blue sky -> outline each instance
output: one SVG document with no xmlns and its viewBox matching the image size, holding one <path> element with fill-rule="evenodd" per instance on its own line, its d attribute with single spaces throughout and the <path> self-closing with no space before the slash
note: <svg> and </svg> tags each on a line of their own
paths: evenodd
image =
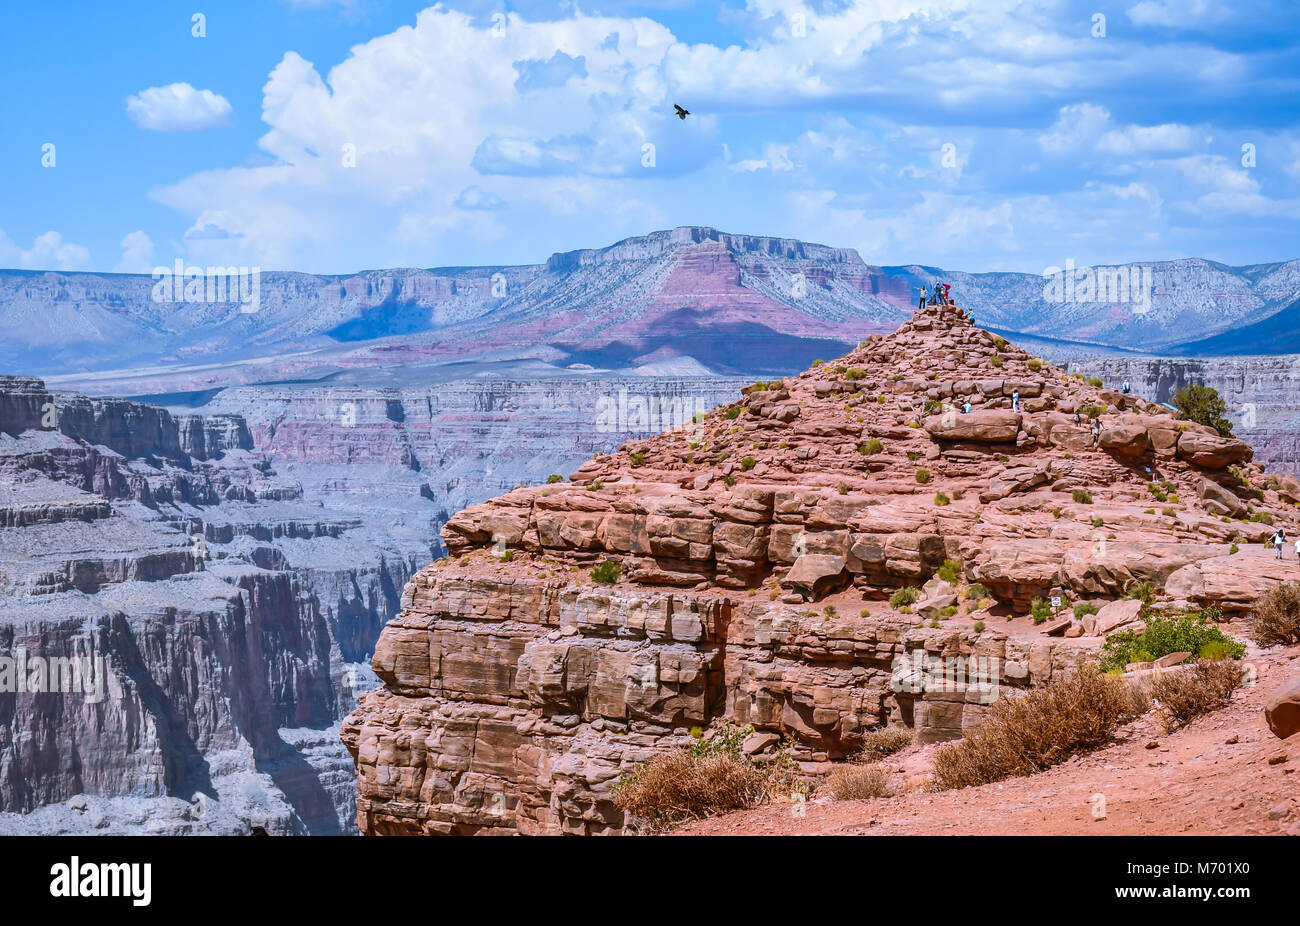
<svg viewBox="0 0 1300 926">
<path fill-rule="evenodd" d="M 658 228 L 695 224 L 856 248 L 871 264 L 921 263 L 958 269 L 1040 271 L 1049 266 L 1200 256 L 1240 265 L 1300 257 L 1300 21 L 1293 0 L 1130 0 L 1121 4 L 1002 0 L 678 3 L 454 2 L 437 6 L 393 0 L 269 0 L 186 4 L 4 4 L 0 162 L 0 267 L 144 272 L 175 260 L 340 274 L 368 268 L 537 262 L 555 251 L 598 246 Z M 674 101 L 693 111 L 685 123 L 671 116 Z M 193 13 L 202 13 L 205 36 L 194 37 Z"/>
</svg>

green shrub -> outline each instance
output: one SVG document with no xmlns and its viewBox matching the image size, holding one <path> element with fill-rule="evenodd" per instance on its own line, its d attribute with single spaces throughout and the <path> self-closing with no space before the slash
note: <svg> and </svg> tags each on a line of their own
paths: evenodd
<svg viewBox="0 0 1300 926">
<path fill-rule="evenodd" d="M 991 355 L 990 361 L 993 367 L 1000 368 L 1004 365 L 1004 361 L 1003 357 L 997 354 Z"/>
<path fill-rule="evenodd" d="M 919 468 L 916 472 L 915 477 L 917 482 L 921 484 L 925 484 L 929 482 L 931 478 L 931 474 L 929 470 L 924 468 Z"/>
<path fill-rule="evenodd" d="M 946 494 L 941 491 L 935 495 L 934 502 L 936 505 L 941 507 L 950 504 L 950 499 Z"/>
<path fill-rule="evenodd" d="M 862 380 L 866 375 L 865 371 L 859 368 L 848 368 L 844 373 L 845 378 L 853 381 Z"/>
<path fill-rule="evenodd" d="M 1087 384 L 1096 388 L 1102 388 L 1104 384 L 1102 380 L 1098 377 L 1088 377 Z"/>
<path fill-rule="evenodd" d="M 549 474 L 546 480 L 546 484 L 552 484 L 564 482 L 564 477 L 559 474 Z"/>
<path fill-rule="evenodd" d="M 943 403 L 937 399 L 927 399 L 924 406 L 924 415 L 934 415 L 942 411 Z"/>
<path fill-rule="evenodd" d="M 1039 358 L 1035 357 L 1027 360 L 1026 365 L 1029 370 L 1033 372 L 1037 372 L 1041 370 L 1043 366 L 1043 361 Z"/>
<path fill-rule="evenodd" d="M 981 620 L 974 621 L 973 630 L 977 633 L 982 633 L 986 628 L 985 622 Z"/>
<path fill-rule="evenodd" d="M 1192 384 L 1176 391 L 1172 403 L 1186 419 L 1214 428 L 1222 436 L 1227 437 L 1232 436 L 1233 431 L 1231 422 L 1226 416 L 1226 403 L 1213 387 L 1197 384 Z"/>
<path fill-rule="evenodd" d="M 1245 645 L 1224 634 L 1218 627 L 1210 624 L 1201 613 L 1185 613 L 1177 615 L 1147 614 L 1145 621 L 1146 627 L 1139 633 L 1133 630 L 1124 630 L 1111 635 L 1102 650 L 1101 667 L 1107 671 L 1122 670 L 1130 663 L 1153 661 L 1170 653 L 1189 652 L 1199 655 L 1210 644 L 1223 644 L 1211 652 L 1225 653 L 1231 659 L 1239 659 L 1245 654 Z"/>
<path fill-rule="evenodd" d="M 1099 606 L 1091 602 L 1081 602 L 1074 605 L 1073 614 L 1076 620 L 1080 620 L 1084 617 L 1090 614 L 1096 614 L 1099 610 Z"/>
<path fill-rule="evenodd" d="M 1105 409 L 1103 406 L 1096 404 L 1089 404 L 1082 409 L 1083 414 L 1089 418 L 1093 419 L 1097 419 L 1104 413 Z"/>
<path fill-rule="evenodd" d="M 724 413 L 724 417 L 728 420 L 734 420 L 738 418 L 741 413 L 741 406 L 737 405 L 732 405 Z"/>
<path fill-rule="evenodd" d="M 1003 337 L 994 335 L 993 342 L 996 349 L 1000 351 L 1005 349 L 1008 345 L 1008 341 Z"/>
<path fill-rule="evenodd" d="M 1054 616 L 1050 602 L 1036 596 L 1032 601 L 1030 609 L 1034 624 L 1041 624 Z"/>
<path fill-rule="evenodd" d="M 630 456 L 631 467 L 638 467 L 644 464 L 646 453 L 643 451 L 635 451 Z"/>
<path fill-rule="evenodd" d="M 982 599 L 990 597 L 990 593 L 986 587 L 978 582 L 969 586 L 967 593 L 967 598 L 977 602 Z"/>
<path fill-rule="evenodd" d="M 611 560 L 607 560 L 591 570 L 591 578 L 598 583 L 607 584 L 615 584 L 621 576 L 622 570 L 622 565 L 615 561 Z"/>
<path fill-rule="evenodd" d="M 919 599 L 920 591 L 916 587 L 909 586 L 898 589 L 894 592 L 890 599 L 890 604 L 892 608 L 897 609 L 913 604 Z"/>
<path fill-rule="evenodd" d="M 745 456 L 740 462 L 742 471 L 751 471 L 755 466 L 757 461 L 751 456 Z"/>
<path fill-rule="evenodd" d="M 1075 502 L 1081 504 L 1093 504 L 1093 499 L 1089 491 L 1085 489 L 1075 489 L 1072 493 L 1072 497 Z"/>
<path fill-rule="evenodd" d="M 883 442 L 874 437 L 859 445 L 859 452 L 865 455 L 874 455 L 880 453 L 883 449 Z"/>
<path fill-rule="evenodd" d="M 937 575 L 941 580 L 949 583 L 955 585 L 959 583 L 962 577 L 963 566 L 958 560 L 947 559 L 937 571 Z"/>
</svg>

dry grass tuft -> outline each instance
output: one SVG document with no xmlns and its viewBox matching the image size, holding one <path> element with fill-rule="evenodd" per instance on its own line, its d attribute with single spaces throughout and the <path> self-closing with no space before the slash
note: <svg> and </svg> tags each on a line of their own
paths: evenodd
<svg viewBox="0 0 1300 926">
<path fill-rule="evenodd" d="M 1040 772 L 1075 755 L 1092 751 L 1111 742 L 1119 725 L 1137 714 L 1141 706 L 1126 682 L 1087 666 L 1067 677 L 1063 677 L 1021 696 L 1000 700 L 991 707 L 983 724 L 963 740 L 937 750 L 934 767 L 935 788 L 939 790 L 962 788 Z"/>
<path fill-rule="evenodd" d="M 1150 687 L 1152 697 L 1158 702 L 1158 715 L 1165 732 L 1171 732 L 1185 725 L 1195 718 L 1225 705 L 1230 701 L 1232 693 L 1243 683 L 1242 664 L 1232 659 L 1217 660 L 1203 660 L 1190 667 L 1158 674 L 1152 681 Z"/>
<path fill-rule="evenodd" d="M 1300 642 L 1300 582 L 1277 586 L 1270 590 L 1259 599 L 1252 616 L 1251 633 L 1256 643 L 1262 646 L 1283 645 L 1294 645 Z"/>
<path fill-rule="evenodd" d="M 861 751 L 857 754 L 857 759 L 864 762 L 875 761 L 888 757 L 911 745 L 914 733 L 906 727 L 894 726 L 870 731 L 863 735 Z"/>
<path fill-rule="evenodd" d="M 876 765 L 849 763 L 841 766 L 833 771 L 824 785 L 835 800 L 860 800 L 890 796 L 886 773 Z"/>
</svg>

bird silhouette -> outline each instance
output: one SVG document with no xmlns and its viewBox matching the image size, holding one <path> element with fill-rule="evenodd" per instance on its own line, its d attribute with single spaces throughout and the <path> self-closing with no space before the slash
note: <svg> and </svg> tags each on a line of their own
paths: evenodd
<svg viewBox="0 0 1300 926">
<path fill-rule="evenodd" d="M 685 109 L 678 104 L 674 104 L 676 114 L 681 120 L 685 120 L 690 111 Z"/>
</svg>

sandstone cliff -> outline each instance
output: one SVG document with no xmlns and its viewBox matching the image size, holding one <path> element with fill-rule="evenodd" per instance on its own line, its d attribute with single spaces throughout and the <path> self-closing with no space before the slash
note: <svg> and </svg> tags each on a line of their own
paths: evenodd
<svg viewBox="0 0 1300 926">
<path fill-rule="evenodd" d="M 397 611 L 399 591 L 431 549 L 394 519 L 386 519 L 381 537 L 355 511 L 324 507 L 252 450 L 252 432 L 239 416 L 173 416 L 158 407 L 51 392 L 38 379 L 0 376 L 0 656 L 7 661 L 89 659 L 99 692 L 15 690 L 8 675 L 0 684 L 0 832 L 245 833 L 256 827 L 272 833 L 354 833 L 355 793 L 346 757 L 337 740 L 338 723 L 373 676 L 366 665 L 380 626 Z"/>
<path fill-rule="evenodd" d="M 405 588 L 402 613 L 381 634 L 372 665 L 384 685 L 364 695 L 342 730 L 357 767 L 358 824 L 365 833 L 617 833 L 628 824 L 611 799 L 618 776 L 656 752 L 690 742 L 691 730 L 725 720 L 755 726 L 757 753 L 783 741 L 811 775 L 854 749 L 864 731 L 893 723 L 914 726 L 923 742 L 951 738 L 978 723 L 987 698 L 898 685 L 900 658 L 916 653 L 998 659 L 1003 686 L 1032 686 L 1095 656 L 1106 633 L 1136 617 L 1119 604 L 1081 621 L 1053 620 L 1039 628 L 1023 615 L 1033 598 L 1049 596 L 1106 606 L 1134 582 L 1148 582 L 1165 598 L 1242 613 L 1270 583 L 1300 578 L 1300 564 L 1274 561 L 1259 543 L 1273 531 L 1264 518 L 1296 528 L 1300 483 L 1251 463 L 1252 449 L 1136 397 L 1096 389 L 971 325 L 962 311 L 946 307 L 923 310 L 891 336 L 873 336 L 845 357 L 784 381 L 757 384 L 692 427 L 632 443 L 580 466 L 568 483 L 520 489 L 452 516 L 442 533 L 452 556 L 421 571 Z M 960 602 L 935 571 L 954 560 L 964 581 L 983 585 L 989 600 Z M 921 599 L 906 611 L 886 603 L 893 590 L 922 584 Z"/>
</svg>

